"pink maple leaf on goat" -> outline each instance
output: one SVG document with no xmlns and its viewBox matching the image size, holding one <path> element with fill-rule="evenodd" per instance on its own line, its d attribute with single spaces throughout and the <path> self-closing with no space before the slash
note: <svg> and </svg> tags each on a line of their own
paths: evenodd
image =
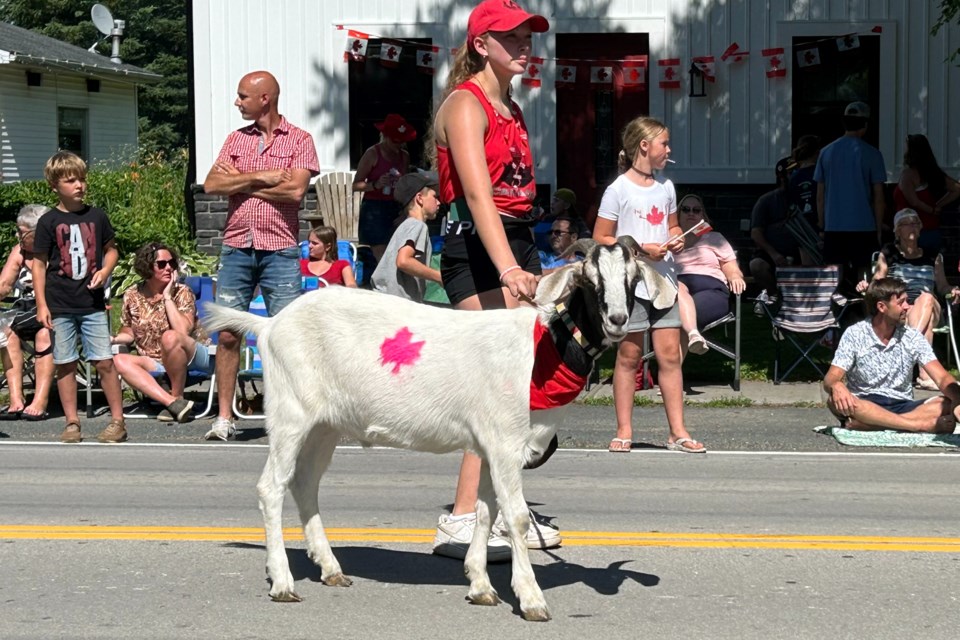
<svg viewBox="0 0 960 640">
<path fill-rule="evenodd" d="M 402 327 L 394 337 L 385 339 L 380 347 L 381 359 L 381 364 L 385 366 L 390 364 L 394 365 L 390 373 L 397 375 L 403 365 L 412 365 L 421 358 L 420 353 L 425 341 L 415 342 L 411 340 L 413 335 L 407 327 Z"/>
</svg>

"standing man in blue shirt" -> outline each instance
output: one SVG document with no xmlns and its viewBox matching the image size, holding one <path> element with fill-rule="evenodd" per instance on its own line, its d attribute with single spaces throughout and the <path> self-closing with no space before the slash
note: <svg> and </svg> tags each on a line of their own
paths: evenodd
<svg viewBox="0 0 960 640">
<path fill-rule="evenodd" d="M 884 184 L 887 180 L 883 158 L 878 149 L 863 140 L 870 116 L 870 107 L 862 102 L 852 102 L 846 106 L 843 118 L 845 134 L 824 148 L 817 162 L 813 178 L 817 183 L 817 206 L 820 228 L 824 230 L 824 263 L 843 265 L 846 280 L 856 282 L 862 271 L 869 268 L 872 255 L 879 247 L 885 210 Z"/>
</svg>

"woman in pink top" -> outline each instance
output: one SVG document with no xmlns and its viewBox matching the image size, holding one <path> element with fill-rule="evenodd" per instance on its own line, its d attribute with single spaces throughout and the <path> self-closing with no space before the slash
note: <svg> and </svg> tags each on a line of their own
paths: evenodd
<svg viewBox="0 0 960 640">
<path fill-rule="evenodd" d="M 698 329 L 705 326 L 729 313 L 729 296 L 731 291 L 737 295 L 745 290 L 745 281 L 737 262 L 735 252 L 723 236 L 717 232 L 711 231 L 701 236 L 690 234 L 686 236 L 683 251 L 674 256 L 679 282 L 678 296 L 682 328 L 687 338 L 681 340 L 681 348 L 701 355 L 709 349 Z M 699 196 L 691 194 L 684 197 L 679 203 L 679 225 L 685 232 L 707 218 L 705 208 Z"/>
</svg>

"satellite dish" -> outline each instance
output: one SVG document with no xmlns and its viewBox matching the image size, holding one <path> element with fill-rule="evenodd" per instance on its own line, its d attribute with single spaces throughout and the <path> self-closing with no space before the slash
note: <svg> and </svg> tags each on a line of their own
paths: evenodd
<svg viewBox="0 0 960 640">
<path fill-rule="evenodd" d="M 107 7 L 101 4 L 94 4 L 91 10 L 92 21 L 100 32 L 104 35 L 110 35 L 114 25 L 113 16 Z"/>
</svg>

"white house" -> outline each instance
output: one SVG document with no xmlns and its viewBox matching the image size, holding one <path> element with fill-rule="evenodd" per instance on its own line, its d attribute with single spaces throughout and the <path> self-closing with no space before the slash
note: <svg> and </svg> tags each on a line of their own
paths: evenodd
<svg viewBox="0 0 960 640">
<path fill-rule="evenodd" d="M 960 45 L 960 29 L 952 25 L 933 36 L 929 33 L 939 14 L 936 0 L 523 0 L 524 9 L 547 16 L 551 31 L 534 37 L 535 55 L 543 58 L 539 88 L 516 83 L 515 97 L 524 108 L 535 151 L 537 180 L 547 188 L 572 185 L 585 202 L 596 201 L 611 176 L 622 124 L 639 114 L 662 118 L 671 129 L 674 165 L 668 171 L 675 182 L 726 188 L 773 183 L 773 166 L 802 134 L 818 133 L 828 142 L 841 133 L 840 116 L 845 103 L 861 99 L 874 107 L 868 139 L 882 150 L 891 180 L 897 179 L 906 133 L 926 133 L 943 167 L 960 168 L 960 121 L 949 116 L 960 112 L 960 79 L 956 66 L 944 60 Z M 238 79 L 249 70 L 268 69 L 281 83 L 281 112 L 314 135 L 323 170 L 354 169 L 361 151 L 377 137 L 372 124 L 391 111 L 401 113 L 422 132 L 442 91 L 453 47 L 462 46 L 472 1 L 398 0 L 365 2 L 281 0 L 193 0 L 196 175 L 202 181 L 227 133 L 244 124 L 233 106 Z M 692 97 L 690 67 L 694 58 L 714 55 L 713 82 L 705 82 L 704 97 Z M 343 61 L 349 30 L 368 35 L 365 61 Z M 434 75 L 424 75 L 417 66 L 418 52 L 431 51 L 438 62 Z M 631 73 L 644 55 L 647 68 L 639 67 L 640 86 L 624 87 L 624 71 Z M 576 69 L 576 83 L 567 87 L 555 86 L 562 69 Z M 395 67 L 381 64 L 385 46 L 401 50 Z M 670 67 L 680 85 L 661 87 L 662 73 Z M 599 67 L 613 74 L 613 83 L 590 82 L 595 76 Z M 738 55 L 720 56 L 735 44 Z"/>
<path fill-rule="evenodd" d="M 73 150 L 90 162 L 107 159 L 138 145 L 138 129 L 137 84 L 156 81 L 160 76 L 132 65 L 112 63 L 108 58 L 13 25 L 0 22 L 0 175 L 3 182 L 42 179 L 45 160 L 59 149 Z"/>
</svg>

